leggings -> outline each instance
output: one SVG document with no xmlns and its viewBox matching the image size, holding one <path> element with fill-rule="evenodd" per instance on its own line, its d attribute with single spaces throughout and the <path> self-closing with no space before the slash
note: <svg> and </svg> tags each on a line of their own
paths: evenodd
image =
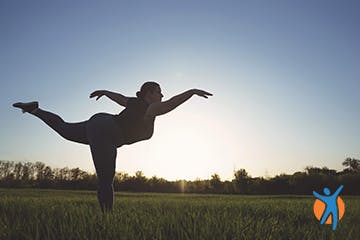
<svg viewBox="0 0 360 240">
<path fill-rule="evenodd" d="M 121 131 L 117 124 L 113 119 L 113 115 L 105 113 L 98 113 L 92 116 L 89 120 L 76 123 L 67 123 L 57 115 L 53 113 L 45 111 L 41 109 L 38 109 L 32 113 L 39 118 L 64 138 L 71 141 L 88 145 L 90 146 L 90 148 L 98 179 L 98 199 L 101 209 L 103 212 L 111 210 L 113 205 L 113 181 L 115 173 L 117 147 L 121 147 L 123 141 Z"/>
</svg>

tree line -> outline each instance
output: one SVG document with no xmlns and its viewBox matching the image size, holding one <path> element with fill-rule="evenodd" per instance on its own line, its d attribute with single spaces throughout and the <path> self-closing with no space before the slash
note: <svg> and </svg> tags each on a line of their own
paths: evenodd
<svg viewBox="0 0 360 240">
<path fill-rule="evenodd" d="M 340 184 L 344 185 L 344 189 L 341 194 L 356 195 L 360 195 L 360 160 L 353 158 L 346 158 L 343 162 L 344 170 L 338 171 L 324 167 L 307 167 L 302 171 L 296 172 L 293 174 L 281 174 L 271 178 L 257 177 L 251 177 L 245 169 L 239 169 L 234 171 L 233 179 L 222 181 L 219 175 L 215 173 L 210 178 L 205 180 L 197 179 L 193 181 L 182 180 L 170 181 L 155 176 L 148 178 L 144 175 L 142 171 L 137 171 L 134 176 L 121 172 L 116 172 L 114 180 L 114 191 L 154 192 L 177 193 L 206 193 L 229 194 L 310 194 L 314 190 L 320 193 L 325 186 L 332 190 L 336 189 Z M 41 162 L 25 162 L 27 163 L 0 160 L 0 187 L 5 188 L 42 188 L 84 190 L 97 190 L 97 181 L 96 174 L 87 172 L 77 168 L 52 168 Z"/>
</svg>

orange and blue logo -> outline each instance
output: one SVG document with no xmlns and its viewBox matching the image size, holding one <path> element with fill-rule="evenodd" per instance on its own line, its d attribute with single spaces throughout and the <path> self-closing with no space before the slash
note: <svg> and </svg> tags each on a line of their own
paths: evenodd
<svg viewBox="0 0 360 240">
<path fill-rule="evenodd" d="M 342 218 L 345 212 L 345 205 L 343 199 L 339 195 L 341 190 L 344 188 L 342 184 L 331 196 L 330 193 L 331 193 L 329 189 L 325 187 L 323 191 L 325 195 L 322 195 L 314 191 L 313 190 L 313 195 L 317 198 L 314 203 L 313 209 L 315 216 L 320 222 L 320 224 L 331 224 L 333 230 L 336 230 L 337 225 L 338 221 Z"/>
</svg>

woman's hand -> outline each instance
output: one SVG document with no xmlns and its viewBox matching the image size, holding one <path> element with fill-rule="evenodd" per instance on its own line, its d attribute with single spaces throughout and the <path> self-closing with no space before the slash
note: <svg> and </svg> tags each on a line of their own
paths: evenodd
<svg viewBox="0 0 360 240">
<path fill-rule="evenodd" d="M 193 94 L 206 98 L 208 98 L 208 96 L 212 96 L 212 94 L 208 92 L 198 89 L 193 89 L 192 92 L 193 90 Z"/>
<path fill-rule="evenodd" d="M 95 91 L 90 94 L 90 98 L 97 97 L 96 99 L 97 101 L 100 97 L 104 96 L 108 97 L 108 98 L 122 106 L 126 107 L 127 106 L 127 102 L 129 98 L 122 95 L 123 94 L 113 92 L 106 90 L 99 90 Z"/>
<path fill-rule="evenodd" d="M 97 97 L 96 100 L 97 100 L 101 97 L 105 95 L 106 95 L 106 91 L 104 90 L 99 90 L 95 91 L 90 94 L 90 98 Z"/>
<path fill-rule="evenodd" d="M 169 99 L 169 100 L 162 102 L 157 102 L 150 104 L 145 114 L 145 117 L 153 117 L 165 114 L 175 109 L 175 108 L 191 98 L 193 95 L 197 95 L 206 98 L 208 98 L 208 96 L 212 96 L 212 94 L 208 92 L 202 90 L 196 89 L 190 89 Z"/>
</svg>

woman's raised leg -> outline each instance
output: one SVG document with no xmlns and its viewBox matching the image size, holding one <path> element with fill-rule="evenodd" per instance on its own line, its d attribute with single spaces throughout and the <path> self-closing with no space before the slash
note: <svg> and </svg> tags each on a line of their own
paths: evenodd
<svg viewBox="0 0 360 240">
<path fill-rule="evenodd" d="M 62 118 L 55 114 L 51 112 L 45 111 L 39 108 L 37 102 L 31 102 L 29 103 L 16 103 L 12 105 L 15 107 L 21 108 L 23 112 L 27 112 L 39 118 L 60 135 L 64 138 L 71 141 L 80 143 L 85 144 L 89 144 L 86 133 L 86 127 L 87 121 L 80 122 L 76 123 L 69 123 L 65 122 Z"/>
</svg>

